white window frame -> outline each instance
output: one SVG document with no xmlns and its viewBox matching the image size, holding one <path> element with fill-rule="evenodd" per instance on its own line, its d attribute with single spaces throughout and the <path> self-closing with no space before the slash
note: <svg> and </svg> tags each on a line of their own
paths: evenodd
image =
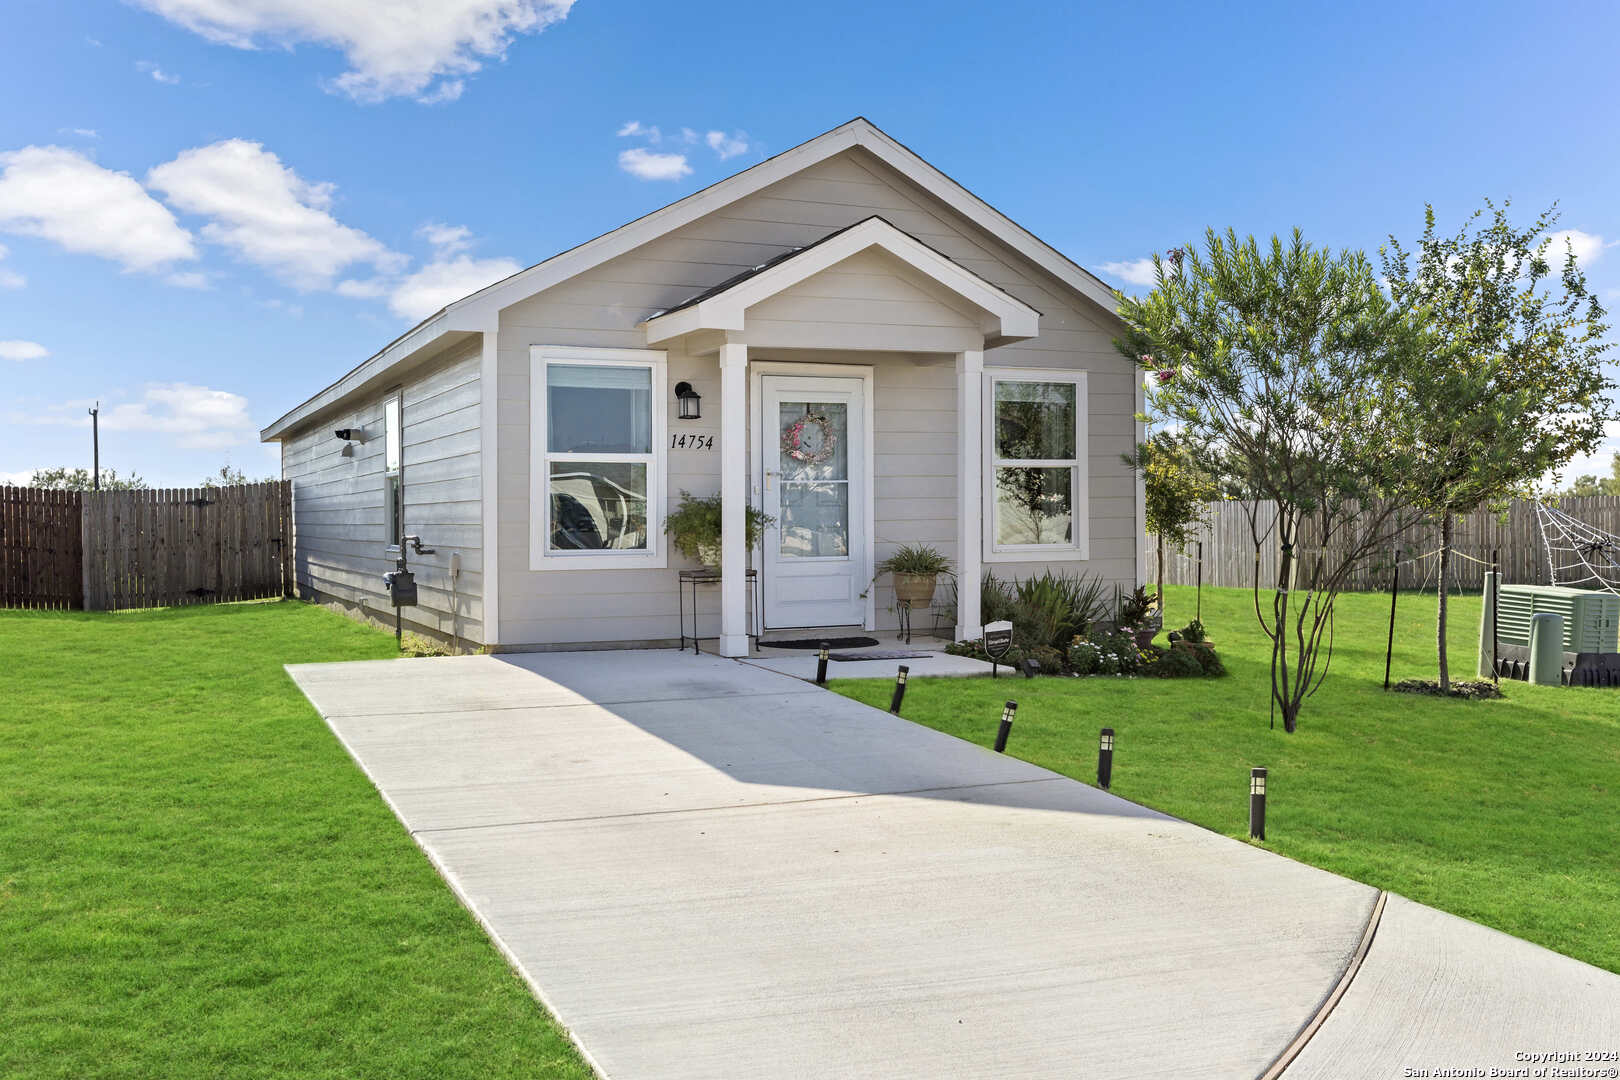
<svg viewBox="0 0 1620 1080">
<path fill-rule="evenodd" d="M 400 551 L 400 534 L 404 532 L 405 503 L 403 457 L 404 452 L 403 429 L 403 388 L 396 388 L 385 398 L 383 408 L 383 467 L 384 529 L 391 534 L 386 537 L 385 546 L 390 553 Z M 388 462 L 391 442 L 397 444 L 398 458 L 391 468 Z M 395 522 L 393 515 L 394 504 L 393 489 L 397 485 L 398 491 L 399 521 Z M 394 417 L 394 423 L 390 425 L 390 417 Z"/>
<path fill-rule="evenodd" d="M 667 428 L 668 401 L 667 358 L 665 351 L 536 345 L 530 347 L 530 570 L 667 569 L 668 545 L 664 532 L 668 443 Z M 548 449 L 547 364 L 641 367 L 651 371 L 651 454 L 551 453 Z M 648 546 L 643 550 L 581 552 L 551 548 L 549 476 L 551 461 L 582 460 L 647 464 Z"/>
<path fill-rule="evenodd" d="M 1023 368 L 986 368 L 983 378 L 982 405 L 982 438 L 983 560 L 987 562 L 1059 562 L 1088 561 L 1090 557 L 1089 540 L 1089 492 L 1087 371 Z M 999 461 L 995 451 L 995 384 L 1005 382 L 1071 383 L 1076 387 L 1075 458 L 1031 462 L 1018 459 L 1024 467 L 1071 467 L 1071 502 L 1073 517 L 1069 544 L 1009 545 L 997 544 L 995 516 L 998 510 L 995 481 Z"/>
</svg>

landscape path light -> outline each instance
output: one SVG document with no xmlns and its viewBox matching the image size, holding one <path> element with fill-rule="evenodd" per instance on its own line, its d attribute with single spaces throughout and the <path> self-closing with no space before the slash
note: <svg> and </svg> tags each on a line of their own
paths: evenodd
<svg viewBox="0 0 1620 1080">
<path fill-rule="evenodd" d="M 899 665 L 897 675 L 896 682 L 891 702 L 890 712 L 896 716 L 900 714 L 909 674 L 909 667 L 905 665 Z"/>
<path fill-rule="evenodd" d="M 817 671 L 815 681 L 817 685 L 825 685 L 830 654 L 830 647 L 828 642 L 822 641 L 818 653 Z"/>
<path fill-rule="evenodd" d="M 1018 707 L 1016 701 L 1009 700 L 1005 704 L 994 746 L 996 752 L 1001 753 L 1005 751 L 1014 716 Z"/>
<path fill-rule="evenodd" d="M 1251 839 L 1265 840 L 1267 769 L 1262 767 L 1251 768 L 1250 779 L 1250 835 Z"/>
<path fill-rule="evenodd" d="M 1100 733 L 1097 773 L 1098 785 L 1105 790 L 1109 788 L 1111 780 L 1115 732 L 1112 727 L 1103 727 Z"/>
</svg>

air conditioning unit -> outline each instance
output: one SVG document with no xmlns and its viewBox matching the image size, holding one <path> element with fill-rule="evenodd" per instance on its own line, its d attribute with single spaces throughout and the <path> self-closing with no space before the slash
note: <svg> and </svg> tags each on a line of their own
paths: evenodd
<svg viewBox="0 0 1620 1080">
<path fill-rule="evenodd" d="M 1503 644 L 1528 648 L 1530 619 L 1533 614 L 1546 612 L 1563 615 L 1564 635 L 1564 652 L 1569 653 L 1617 653 L 1617 637 L 1620 633 L 1620 595 L 1608 592 L 1584 590 L 1558 586 L 1502 585 L 1497 606 L 1497 638 Z"/>
</svg>

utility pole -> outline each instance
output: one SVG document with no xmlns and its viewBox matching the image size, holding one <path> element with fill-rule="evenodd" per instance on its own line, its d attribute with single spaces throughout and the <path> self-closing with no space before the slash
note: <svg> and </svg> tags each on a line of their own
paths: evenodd
<svg viewBox="0 0 1620 1080">
<path fill-rule="evenodd" d="M 93 490 L 99 491 L 99 399 L 94 407 L 90 408 L 88 412 L 92 420 L 93 442 Z"/>
</svg>

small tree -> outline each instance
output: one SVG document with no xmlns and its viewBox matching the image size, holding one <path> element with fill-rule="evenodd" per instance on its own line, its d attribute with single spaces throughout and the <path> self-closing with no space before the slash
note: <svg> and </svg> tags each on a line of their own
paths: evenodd
<svg viewBox="0 0 1620 1080">
<path fill-rule="evenodd" d="M 84 468 L 56 467 L 34 471 L 28 486 L 35 487 L 77 491 L 94 491 L 94 481 L 92 471 Z M 114 468 L 100 469 L 100 490 L 133 490 L 147 487 L 146 481 L 137 474 L 133 473 L 120 477 Z"/>
<path fill-rule="evenodd" d="M 1558 216 L 1550 209 L 1524 228 L 1513 226 L 1502 206 L 1487 202 L 1452 235 L 1440 235 L 1432 206 L 1426 208 L 1424 232 L 1410 255 L 1392 235 L 1382 253 L 1383 271 L 1393 301 L 1426 319 L 1433 332 L 1432 347 L 1403 370 L 1390 372 L 1404 409 L 1419 421 L 1403 454 L 1412 464 L 1402 479 L 1407 497 L 1440 525 L 1437 649 L 1440 688 L 1448 692 L 1450 683 L 1446 649 L 1449 577 L 1456 517 L 1484 506 L 1504 509 L 1511 498 L 1530 496 L 1541 479 L 1579 454 L 1593 452 L 1604 437 L 1605 422 L 1617 415 L 1607 393 L 1614 385 L 1603 370 L 1604 311 L 1591 292 L 1571 250 L 1552 251 L 1550 231 Z"/>
<path fill-rule="evenodd" d="M 1219 448 L 1227 469 L 1244 489 L 1276 506 L 1275 520 L 1265 520 L 1253 504 L 1248 517 L 1256 554 L 1275 536 L 1281 553 L 1268 613 L 1262 609 L 1259 573 L 1254 584 L 1255 615 L 1273 644 L 1271 695 L 1288 731 L 1294 732 L 1303 703 L 1325 678 L 1330 658 L 1334 600 L 1352 572 L 1389 544 L 1404 524 L 1400 500 L 1390 498 L 1364 510 L 1361 498 L 1391 491 L 1405 463 L 1394 449 L 1410 443 L 1403 430 L 1410 419 L 1397 409 L 1384 372 L 1399 369 L 1423 343 L 1422 327 L 1388 302 L 1364 254 L 1313 249 L 1296 229 L 1288 243 L 1274 236 L 1268 247 L 1209 230 L 1203 251 L 1174 252 L 1168 260 L 1155 256 L 1155 288 L 1142 299 L 1118 294 L 1119 313 L 1131 331 L 1118 345 L 1147 368 L 1169 373 L 1151 392 L 1154 410 L 1200 441 Z"/>
<path fill-rule="evenodd" d="M 1144 483 L 1146 528 L 1155 534 L 1157 563 L 1156 586 L 1160 610 L 1164 611 L 1164 576 L 1167 543 L 1181 549 L 1194 538 L 1197 526 L 1203 522 L 1205 504 L 1219 496 L 1219 487 L 1211 474 L 1201 463 L 1198 449 L 1185 437 L 1179 438 L 1167 431 L 1159 431 L 1138 446 L 1136 456 L 1125 460 L 1142 474 Z"/>
<path fill-rule="evenodd" d="M 252 483 L 268 482 L 277 478 L 271 476 L 262 480 L 249 479 L 240 468 L 233 467 L 227 463 L 219 468 L 217 472 L 204 477 L 199 486 L 205 488 L 214 488 L 240 486 Z"/>
</svg>

